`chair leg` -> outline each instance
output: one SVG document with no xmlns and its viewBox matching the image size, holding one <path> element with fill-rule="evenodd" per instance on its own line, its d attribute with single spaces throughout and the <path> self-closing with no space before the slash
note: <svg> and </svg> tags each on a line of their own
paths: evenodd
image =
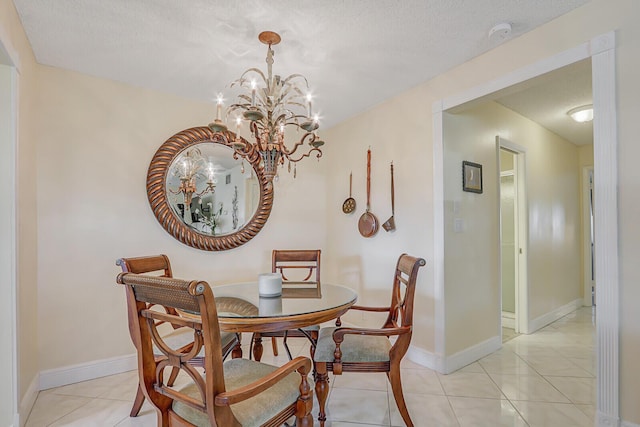
<svg viewBox="0 0 640 427">
<path fill-rule="evenodd" d="M 174 384 L 180 371 L 180 368 L 176 367 L 173 367 L 170 374 L 167 384 L 171 388 Z"/>
<path fill-rule="evenodd" d="M 145 399 L 145 397 L 143 393 L 141 385 L 139 384 L 132 408 L 130 413 L 130 417 L 137 417 L 140 411 Z"/>
<path fill-rule="evenodd" d="M 407 427 L 413 427 L 414 425 L 411 419 L 407 408 L 405 403 L 402 389 L 400 368 L 398 367 L 392 366 L 389 373 L 387 374 L 391 385 L 395 401 L 398 409 Z"/>
<path fill-rule="evenodd" d="M 237 343 L 234 347 L 232 351 L 232 357 L 233 359 L 242 358 L 243 354 L 240 340 L 239 339 Z"/>
<path fill-rule="evenodd" d="M 329 388 L 328 383 L 329 381 L 327 371 L 327 364 L 323 362 L 317 362 L 319 363 L 314 363 L 315 367 L 315 390 L 319 405 L 319 410 L 318 421 L 320 422 L 320 426 L 323 427 L 326 420 L 326 414 L 325 410 L 328 394 Z"/>
<path fill-rule="evenodd" d="M 289 348 L 287 343 L 288 331 L 285 331 L 283 337 L 283 345 L 287 353 L 289 360 L 292 360 L 292 356 Z"/>
<path fill-rule="evenodd" d="M 254 333 L 251 340 L 249 352 L 250 359 L 252 355 L 254 360 L 259 362 L 261 359 L 263 353 L 262 338 L 259 333 Z"/>
<path fill-rule="evenodd" d="M 274 356 L 278 356 L 278 345 L 276 337 L 272 337 L 271 341 L 272 345 L 272 349 L 273 353 Z"/>
</svg>

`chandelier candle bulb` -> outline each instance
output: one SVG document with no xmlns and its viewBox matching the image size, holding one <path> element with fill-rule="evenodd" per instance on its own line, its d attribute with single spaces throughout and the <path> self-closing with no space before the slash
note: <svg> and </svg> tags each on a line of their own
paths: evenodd
<svg viewBox="0 0 640 427">
<path fill-rule="evenodd" d="M 251 83 L 251 106 L 254 107 L 256 106 L 256 84 L 255 80 L 252 80 Z"/>
<path fill-rule="evenodd" d="M 221 120 L 222 110 L 223 100 L 221 95 L 218 95 L 217 102 L 217 108 L 216 117 L 216 121 L 220 121 Z"/>
<path fill-rule="evenodd" d="M 259 296 L 264 297 L 271 297 L 280 296 L 282 293 L 282 275 L 279 273 L 263 273 L 258 276 L 258 284 Z"/>
</svg>

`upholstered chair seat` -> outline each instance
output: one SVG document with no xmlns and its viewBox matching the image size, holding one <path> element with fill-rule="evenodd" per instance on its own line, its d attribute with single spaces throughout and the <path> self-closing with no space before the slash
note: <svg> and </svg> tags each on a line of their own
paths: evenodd
<svg viewBox="0 0 640 427">
<path fill-rule="evenodd" d="M 343 363 L 360 362 L 386 362 L 390 360 L 389 353 L 391 346 L 390 340 L 385 336 L 350 335 L 346 335 L 340 347 L 342 354 L 341 359 Z M 336 345 L 332 335 L 337 328 L 335 327 L 327 327 L 320 330 L 314 357 L 314 362 L 325 362 L 330 363 L 334 361 L 334 353 Z"/>
<path fill-rule="evenodd" d="M 230 406 L 233 413 L 243 427 L 261 426 L 289 406 L 299 396 L 300 376 L 296 373 L 291 373 L 285 379 L 258 395 L 247 400 Z M 245 386 L 276 371 L 277 367 L 245 359 L 230 359 L 223 364 L 225 385 L 229 392 Z M 176 400 L 173 404 L 173 411 L 184 419 L 197 426 L 210 426 L 208 415 Z M 196 384 L 192 383 L 181 389 L 181 392 L 195 399 L 200 399 L 200 392 Z"/>
<path fill-rule="evenodd" d="M 171 332 L 163 336 L 163 340 L 172 348 L 183 348 L 193 343 L 194 336 L 192 328 L 183 327 L 174 330 Z M 236 333 L 224 332 L 220 332 L 222 347 L 227 348 L 238 339 Z M 160 355 L 162 354 L 154 344 L 154 355 Z M 196 357 L 204 357 L 204 349 L 202 349 Z"/>
</svg>

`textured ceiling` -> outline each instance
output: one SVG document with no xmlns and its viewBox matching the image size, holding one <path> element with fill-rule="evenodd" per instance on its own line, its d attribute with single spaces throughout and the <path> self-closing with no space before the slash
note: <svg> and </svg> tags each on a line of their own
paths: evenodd
<svg viewBox="0 0 640 427">
<path fill-rule="evenodd" d="M 249 67 L 265 68 L 266 47 L 257 40 L 257 34 L 265 29 L 281 33 L 282 42 L 275 47 L 274 73 L 284 76 L 295 73 L 306 75 L 312 87 L 323 127 L 332 126 L 396 94 L 419 84 L 498 45 L 503 41 L 488 38 L 488 31 L 498 23 L 509 22 L 513 29 L 510 38 L 516 37 L 588 2 L 584 0 L 333 0 L 318 1 L 298 0 L 54 0 L 14 0 L 37 60 L 41 63 L 213 103 L 217 93 L 228 88 L 228 84 Z"/>
</svg>

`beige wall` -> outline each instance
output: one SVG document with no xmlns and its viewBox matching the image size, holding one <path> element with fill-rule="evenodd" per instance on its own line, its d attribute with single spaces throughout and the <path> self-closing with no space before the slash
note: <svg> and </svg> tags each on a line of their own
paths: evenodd
<svg viewBox="0 0 640 427">
<path fill-rule="evenodd" d="M 8 52 L 12 60 L 19 65 L 17 85 L 18 101 L 18 139 L 16 167 L 17 204 L 16 208 L 17 244 L 16 265 L 17 287 L 17 302 L 16 313 L 17 333 L 16 340 L 18 347 L 16 351 L 18 358 L 16 362 L 18 371 L 17 388 L 18 406 L 22 403 L 28 388 L 36 378 L 39 370 L 37 348 L 38 331 L 35 313 L 38 309 L 37 300 L 37 254 L 36 250 L 37 240 L 36 213 L 37 207 L 35 173 L 35 138 L 31 127 L 36 118 L 33 111 L 33 99 L 37 90 L 37 83 L 34 76 L 35 62 L 31 49 L 13 4 L 12 0 L 0 0 L 0 42 Z M 14 407 L 0 407 L 0 425 L 11 425 Z M 13 401 L 9 389 L 2 387 L 0 391 L 0 406 Z M 3 386 L 7 386 L 11 377 L 9 372 L 3 376 Z M 3 292 L 8 288 L 4 283 Z M 2 351 L 12 351 L 3 347 Z"/>
<path fill-rule="evenodd" d="M 358 291 L 358 304 L 382 306 L 389 303 L 391 286 L 396 261 L 403 252 L 422 257 L 428 262 L 420 271 L 417 283 L 414 320 L 418 326 L 414 331 L 412 344 L 432 352 L 434 344 L 433 292 L 432 263 L 433 256 L 432 155 L 430 145 L 426 144 L 431 118 L 423 106 L 429 102 L 423 100 L 421 91 L 411 91 L 391 100 L 326 132 L 324 137 L 327 142 L 326 159 L 332 171 L 327 176 L 327 262 L 323 273 L 333 281 L 346 284 Z M 370 146 L 372 151 L 371 182 L 371 210 L 382 225 L 391 215 L 390 190 L 390 161 L 394 162 L 395 200 L 395 216 L 396 232 L 386 232 L 381 228 L 373 238 L 363 238 L 358 231 L 358 219 L 366 210 L 366 152 Z M 346 315 L 345 320 L 362 325 L 379 327 L 385 319 L 375 314 L 358 315 Z M 355 212 L 346 216 L 341 210 L 342 204 L 349 194 L 349 174 L 353 170 L 353 195 L 357 204 Z"/>
<path fill-rule="evenodd" d="M 580 229 L 578 151 L 576 146 L 529 120 L 495 103 L 489 103 L 457 114 L 445 113 L 444 126 L 445 274 L 446 352 L 452 354 L 480 343 L 499 334 L 500 328 L 499 206 L 498 179 L 499 174 L 495 139 L 496 135 L 526 149 L 526 175 L 529 224 L 528 266 L 529 288 L 529 319 L 533 320 L 581 297 L 580 280 Z M 483 194 L 463 192 L 461 186 L 461 166 L 463 160 L 483 164 Z M 462 232 L 454 232 L 454 217 L 463 222 Z"/>
<path fill-rule="evenodd" d="M 38 302 L 40 369 L 47 370 L 132 353 L 133 349 L 127 332 L 124 293 L 115 283 L 117 257 L 164 253 L 170 256 L 175 276 L 205 279 L 214 284 L 252 279 L 260 272 L 270 271 L 270 248 L 323 247 L 325 239 L 325 199 L 316 196 L 324 193 L 323 170 L 325 162 L 307 161 L 298 168 L 296 180 L 284 171 L 275 187 L 275 205 L 270 219 L 255 239 L 240 248 L 223 252 L 205 252 L 185 246 L 165 232 L 153 215 L 146 197 L 146 175 L 150 160 L 159 146 L 174 133 L 193 126 L 205 125 L 210 121 L 213 106 L 50 67 L 39 67 L 39 112 L 38 179 L 39 275 Z"/>
</svg>

